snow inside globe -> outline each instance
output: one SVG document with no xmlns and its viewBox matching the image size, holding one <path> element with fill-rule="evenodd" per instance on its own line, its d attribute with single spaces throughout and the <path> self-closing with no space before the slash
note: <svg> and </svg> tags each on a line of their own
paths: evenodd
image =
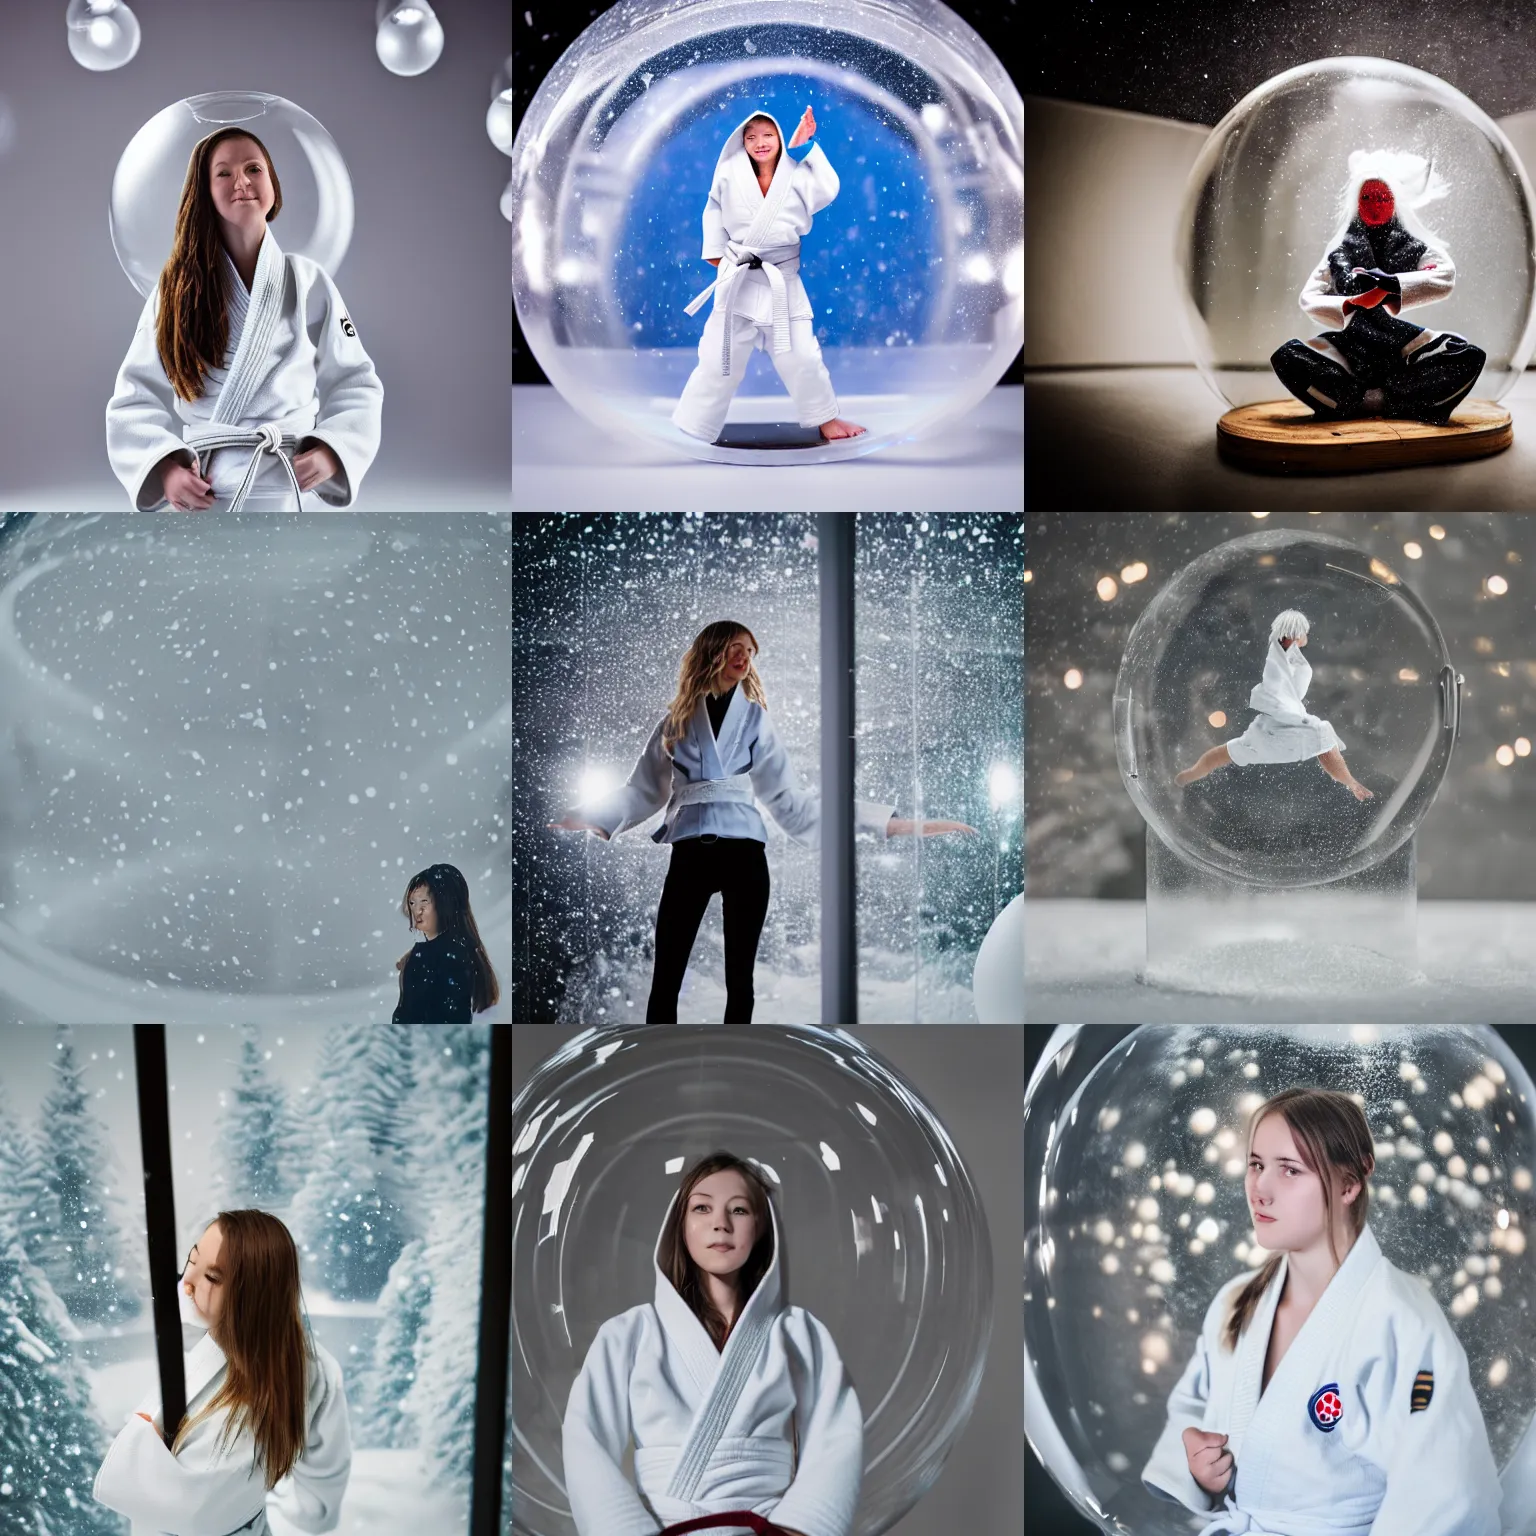
<svg viewBox="0 0 1536 1536">
<path fill-rule="evenodd" d="M 1233 407 L 1286 398 L 1288 388 L 1321 414 L 1401 414 L 1436 421 L 1435 407 L 1458 404 L 1453 392 L 1497 402 L 1514 386 L 1536 343 L 1531 304 L 1536 285 L 1536 226 L 1530 185 L 1513 146 L 1494 122 L 1460 91 L 1428 73 L 1386 59 L 1344 56 L 1302 65 L 1270 79 L 1239 102 L 1210 134 L 1190 174 L 1178 226 L 1177 259 L 1187 340 L 1200 372 L 1215 393 Z M 1371 329 L 1379 330 L 1381 355 L 1399 361 L 1411 341 L 1402 380 L 1376 376 L 1368 358 L 1340 335 L 1359 345 Z M 1278 374 L 1271 358 L 1291 340 L 1312 368 L 1299 390 Z M 1444 334 L 1486 354 L 1468 378 L 1432 344 Z M 1351 374 L 1386 398 L 1347 403 L 1331 385 Z M 1458 375 L 1414 394 L 1407 375 L 1426 362 Z M 1386 270 L 1390 278 L 1379 300 L 1366 273 Z M 1379 205 L 1357 196 L 1391 184 Z M 1339 270 L 1331 275 L 1320 268 L 1332 257 Z"/>
<path fill-rule="evenodd" d="M 1487 1026 L 1314 1026 L 1286 1031 L 1238 1026 L 1146 1026 L 1112 1032 L 1059 1027 L 1038 1062 L 1025 1094 L 1025 1433 L 1035 1454 L 1085 1519 L 1114 1536 L 1192 1536 L 1209 1520 L 1146 1491 L 1140 1474 L 1166 1422 L 1168 1397 L 1186 1367 L 1209 1302 L 1224 1283 L 1270 1257 L 1257 1240 L 1244 1188 L 1249 1117 L 1257 1106 L 1286 1087 L 1322 1087 L 1350 1094 L 1364 1111 L 1375 1142 L 1368 1222 L 1388 1261 L 1426 1285 L 1463 1346 L 1501 1483 L 1506 1533 L 1527 1536 L 1536 1486 L 1536 1323 L 1526 1302 L 1533 1283 L 1526 1237 L 1536 1217 L 1532 1186 L 1536 1157 L 1536 1089 L 1514 1052 Z"/>
<path fill-rule="evenodd" d="M 605 432 L 628 432 L 678 453 L 719 462 L 803 462 L 852 457 L 934 432 L 972 408 L 995 385 L 1023 343 L 1022 100 L 1000 61 L 969 26 L 938 0 L 692 0 L 625 0 L 600 16 L 563 55 L 533 100 L 512 147 L 513 293 L 521 326 L 543 371 L 567 401 Z M 726 350 L 704 341 L 717 277 L 755 287 L 761 311 Z M 769 216 L 762 223 L 711 225 L 712 188 L 730 166 Z M 772 120 L 780 146 L 762 192 L 747 165 L 745 119 L 760 112 Z M 800 214 L 770 210 L 780 179 L 816 174 Z M 825 442 L 818 430 L 835 395 L 837 416 L 867 430 Z M 793 453 L 762 444 L 763 431 L 780 427 L 806 434 Z M 701 408 L 672 419 L 697 368 Z"/>
<path fill-rule="evenodd" d="M 1182 568 L 1144 609 L 1127 641 L 1112 700 L 1116 748 L 1123 783 L 1154 837 L 1189 865 L 1241 886 L 1292 889 L 1342 881 L 1380 864 L 1407 843 L 1429 809 L 1445 775 L 1457 733 L 1460 684 L 1443 636 L 1428 608 L 1390 565 L 1335 537 L 1272 529 L 1223 543 Z M 1283 614 L 1292 636 L 1273 633 Z M 1291 721 L 1298 745 L 1283 744 Z"/>
<path fill-rule="evenodd" d="M 349 246 L 354 220 L 353 190 L 346 164 L 333 138 L 317 119 L 291 101 L 267 92 L 219 91 L 190 96 L 159 111 L 136 132 L 123 151 L 113 177 L 109 209 L 110 232 L 120 264 L 141 295 L 149 296 L 171 251 L 179 202 L 193 149 L 202 139 L 224 127 L 238 126 L 264 144 L 282 189 L 282 207 L 274 222 L 274 234 L 285 252 L 309 257 L 333 276 Z"/>
<path fill-rule="evenodd" d="M 515 1536 L 578 1536 L 565 1489 L 561 1431 L 570 1391 L 600 1325 L 655 1295 L 653 1259 L 659 1229 L 686 1166 L 722 1148 L 756 1164 L 775 1194 L 785 1303 L 805 1307 L 826 1326 L 855 1385 L 864 1417 L 864 1473 L 851 1536 L 876 1536 L 894 1526 L 933 1485 L 970 1416 L 985 1363 L 992 1322 L 991 1248 L 986 1217 L 971 1176 L 946 1129 L 918 1092 L 856 1036 L 816 1027 L 756 1026 L 750 1029 L 617 1025 L 585 1031 L 540 1064 L 513 1102 L 513 1251 L 511 1528 Z"/>
</svg>

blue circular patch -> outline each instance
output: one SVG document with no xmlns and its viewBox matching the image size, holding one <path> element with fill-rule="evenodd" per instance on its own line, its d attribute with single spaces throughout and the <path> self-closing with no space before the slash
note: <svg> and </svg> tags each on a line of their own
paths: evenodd
<svg viewBox="0 0 1536 1536">
<path fill-rule="evenodd" d="M 1343 1404 L 1337 1383 L 1331 1383 L 1318 1389 L 1309 1400 L 1308 1411 L 1312 1423 L 1324 1433 L 1332 1432 L 1343 1416 Z"/>
</svg>

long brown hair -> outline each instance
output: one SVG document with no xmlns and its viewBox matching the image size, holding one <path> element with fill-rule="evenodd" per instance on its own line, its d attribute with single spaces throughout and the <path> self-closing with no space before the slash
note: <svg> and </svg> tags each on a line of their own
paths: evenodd
<svg viewBox="0 0 1536 1536">
<path fill-rule="evenodd" d="M 243 137 L 255 143 L 265 159 L 275 199 L 265 218 L 269 224 L 283 208 L 281 187 L 272 159 L 261 139 L 244 127 L 229 126 L 208 135 L 193 148 L 178 208 L 172 250 L 160 276 L 156 339 L 160 359 L 177 397 L 189 401 L 201 397 L 207 371 L 222 365 L 228 343 L 227 278 L 219 216 L 212 202 L 208 168 L 215 147 L 230 138 Z"/>
<path fill-rule="evenodd" d="M 1334 1237 L 1335 1195 L 1334 1174 L 1341 1183 L 1352 1177 L 1360 1186 L 1357 1197 L 1345 1207 L 1346 1220 L 1356 1240 L 1364 1229 L 1369 1209 L 1369 1178 L 1374 1166 L 1373 1139 L 1363 1111 L 1353 1099 L 1338 1091 L 1310 1088 L 1292 1088 L 1274 1095 L 1255 1110 L 1249 1125 L 1248 1150 L 1251 1155 L 1254 1134 L 1266 1113 L 1279 1113 L 1290 1128 L 1303 1164 L 1321 1177 L 1330 1249 L 1336 1266 L 1341 1263 Z M 1232 1352 L 1285 1255 L 1277 1252 L 1235 1293 L 1223 1332 L 1223 1344 Z"/>
<path fill-rule="evenodd" d="M 684 735 L 700 699 L 704 697 L 719 670 L 729 646 L 738 635 L 746 635 L 756 650 L 760 649 L 754 635 L 746 626 L 729 620 L 719 620 L 708 625 L 696 635 L 682 659 L 676 695 L 669 706 L 663 731 L 663 748 L 669 754 Z M 746 697 L 766 709 L 766 695 L 753 661 L 739 685 Z"/>
<path fill-rule="evenodd" d="M 483 942 L 471 907 L 467 880 L 456 867 L 448 864 L 434 864 L 411 878 L 401 904 L 402 914 L 410 921 L 410 899 L 414 890 L 425 887 L 430 891 L 436 913 L 439 935 L 459 942 L 470 953 L 474 971 L 471 1004 L 472 1014 L 495 1006 L 500 996 L 498 979 Z"/>
<path fill-rule="evenodd" d="M 774 1255 L 774 1227 L 769 1208 L 770 1190 L 762 1175 L 753 1166 L 724 1150 L 702 1158 L 685 1172 L 658 1248 L 658 1267 L 705 1327 L 717 1349 L 722 1351 L 731 1327 L 713 1303 L 686 1245 L 685 1228 L 688 1206 L 694 1187 L 716 1172 L 736 1171 L 746 1183 L 747 1199 L 757 1223 L 757 1237 L 752 1251 L 737 1274 L 739 1292 L 738 1317 L 772 1263 Z"/>
<path fill-rule="evenodd" d="M 293 1239 L 283 1222 L 259 1209 L 218 1212 L 223 1242 L 221 1259 L 223 1306 L 209 1333 L 228 1359 L 225 1380 L 208 1404 L 193 1417 L 182 1421 L 171 1449 L 174 1455 L 194 1425 L 221 1409 L 229 1410 L 220 1445 L 249 1427 L 269 1490 L 289 1472 L 306 1448 L 308 1354 L 300 1306 L 299 1259 Z"/>
</svg>

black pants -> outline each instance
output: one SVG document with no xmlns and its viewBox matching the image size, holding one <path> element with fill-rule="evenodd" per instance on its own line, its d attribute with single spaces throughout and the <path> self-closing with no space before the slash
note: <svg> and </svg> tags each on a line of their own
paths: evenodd
<svg viewBox="0 0 1536 1536">
<path fill-rule="evenodd" d="M 753 839 L 721 838 L 708 842 L 694 837 L 675 843 L 657 914 L 653 980 L 646 1013 L 647 1023 L 677 1023 L 678 995 L 700 923 L 713 894 L 718 891 L 722 898 L 727 998 L 724 1023 L 750 1023 L 754 1004 L 753 975 L 756 953 L 769 902 L 770 880 L 764 844 Z"/>
<path fill-rule="evenodd" d="M 1485 352 L 1458 335 L 1446 333 L 1404 357 L 1398 345 L 1363 346 L 1349 333 L 1361 327 L 1358 321 L 1346 331 L 1322 333 L 1349 360 L 1352 372 L 1340 367 L 1336 361 L 1294 338 L 1273 353 L 1270 364 L 1285 387 L 1322 419 L 1340 419 L 1368 415 L 1416 419 L 1443 425 L 1473 387 L 1486 361 Z M 1364 397 L 1369 388 L 1379 389 L 1383 400 L 1373 411 L 1367 408 Z M 1418 334 L 1421 329 L 1398 321 L 1404 332 Z"/>
</svg>

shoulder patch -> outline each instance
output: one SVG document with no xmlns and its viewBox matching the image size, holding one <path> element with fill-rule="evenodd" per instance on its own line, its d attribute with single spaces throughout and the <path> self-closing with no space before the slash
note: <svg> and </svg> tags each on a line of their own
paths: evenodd
<svg viewBox="0 0 1536 1536">
<path fill-rule="evenodd" d="M 353 324 L 347 315 L 343 314 L 340 319 L 340 324 L 345 334 L 349 337 L 355 337 L 357 333 Z"/>
<path fill-rule="evenodd" d="M 1417 1373 L 1412 1387 L 1410 1413 L 1424 1411 L 1429 1407 L 1432 1397 L 1434 1385 L 1433 1373 L 1429 1370 L 1423 1370 Z"/>
<path fill-rule="evenodd" d="M 1337 1383 L 1330 1383 L 1318 1389 L 1309 1400 L 1308 1407 L 1309 1416 L 1314 1426 L 1325 1433 L 1332 1432 L 1342 1418 L 1344 1408 Z"/>
</svg>

